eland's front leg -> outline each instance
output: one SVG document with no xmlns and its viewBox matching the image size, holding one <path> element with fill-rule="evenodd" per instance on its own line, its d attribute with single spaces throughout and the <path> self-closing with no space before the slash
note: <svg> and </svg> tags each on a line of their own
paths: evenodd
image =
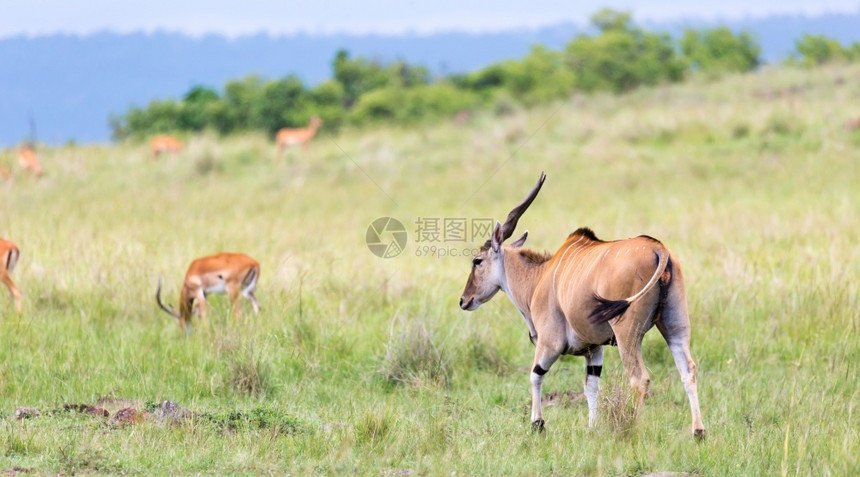
<svg viewBox="0 0 860 477">
<path fill-rule="evenodd" d="M 603 346 L 599 346 L 586 356 L 586 374 L 585 393 L 588 405 L 588 424 L 589 428 L 593 428 L 596 423 L 598 404 L 599 383 L 602 370 L 603 356 Z"/>
<path fill-rule="evenodd" d="M 559 353 L 538 342 L 535 358 L 530 375 L 532 398 L 532 406 L 531 421 L 533 430 L 539 431 L 543 431 L 545 422 L 542 416 L 542 385 L 544 376 L 558 357 Z"/>
</svg>

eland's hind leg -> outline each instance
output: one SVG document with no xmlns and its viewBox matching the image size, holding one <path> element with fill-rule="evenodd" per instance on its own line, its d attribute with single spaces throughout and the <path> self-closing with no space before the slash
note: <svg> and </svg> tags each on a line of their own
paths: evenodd
<svg viewBox="0 0 860 477">
<path fill-rule="evenodd" d="M 641 348 L 644 335 L 652 327 L 651 314 L 656 306 L 657 298 L 656 293 L 653 297 L 647 296 L 632 304 L 624 314 L 614 322 L 610 322 L 615 335 L 621 360 L 635 394 L 635 402 L 637 411 L 640 409 L 650 389 L 650 377 L 643 360 Z"/>
<path fill-rule="evenodd" d="M 692 433 L 697 438 L 704 438 L 705 430 L 702 420 L 698 397 L 696 374 L 696 365 L 690 353 L 690 322 L 687 307 L 685 289 L 683 278 L 680 268 L 675 261 L 673 268 L 665 303 L 664 303 L 660 318 L 657 322 L 657 328 L 667 342 L 679 372 L 690 403 L 692 419 Z"/>
</svg>

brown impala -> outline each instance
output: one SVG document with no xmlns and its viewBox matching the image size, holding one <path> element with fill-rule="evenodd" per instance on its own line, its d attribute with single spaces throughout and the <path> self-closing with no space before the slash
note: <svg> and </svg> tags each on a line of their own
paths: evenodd
<svg viewBox="0 0 860 477">
<path fill-rule="evenodd" d="M 17 246 L 11 241 L 0 239 L 0 281 L 6 286 L 10 293 L 15 304 L 16 310 L 19 314 L 21 311 L 21 293 L 12 280 L 10 275 L 14 269 L 17 263 L 20 254 Z"/>
<path fill-rule="evenodd" d="M 282 156 L 285 149 L 291 146 L 300 146 L 305 150 L 310 141 L 315 135 L 318 129 L 322 126 L 323 122 L 318 116 L 313 116 L 310 120 L 307 128 L 283 128 L 278 131 L 276 136 L 276 140 L 278 147 L 278 157 Z"/>
<path fill-rule="evenodd" d="M 595 424 L 597 414 L 599 379 L 602 368 L 604 345 L 617 343 L 624 369 L 637 396 L 637 407 L 641 406 L 650 384 L 650 376 L 642 360 L 641 345 L 645 333 L 655 325 L 666 341 L 679 371 L 691 406 L 693 435 L 702 439 L 705 434 L 698 402 L 695 364 L 690 353 L 690 326 L 682 271 L 677 259 L 661 242 L 647 236 L 607 242 L 598 239 L 590 229 L 582 228 L 571 233 L 555 254 L 543 253 L 521 248 L 527 239 L 528 232 L 507 246 L 503 244 L 513 233 L 519 219 L 535 198 L 544 182 L 546 176 L 542 173 L 539 181 L 522 203 L 511 211 L 504 224 L 496 223 L 491 237 L 473 259 L 471 272 L 459 305 L 464 310 L 475 310 L 502 289 L 524 317 L 529 329 L 529 335 L 536 348 L 531 374 L 532 402 L 531 422 L 534 428 L 542 430 L 541 388 L 544 376 L 562 354 L 584 356 L 586 360 L 585 392 L 589 410 L 589 427 Z"/>
<path fill-rule="evenodd" d="M 18 159 L 20 167 L 27 171 L 31 172 L 36 179 L 40 178 L 43 174 L 43 170 L 35 150 L 30 145 L 25 145 L 20 147 Z"/>
<path fill-rule="evenodd" d="M 161 309 L 180 320 L 180 325 L 189 333 L 194 309 L 194 301 L 197 300 L 201 321 L 206 322 L 206 298 L 208 294 L 227 294 L 231 300 L 234 316 L 240 311 L 237 300 L 241 294 L 251 302 L 255 314 L 260 311 L 255 294 L 259 273 L 259 263 L 247 255 L 236 253 L 220 253 L 215 255 L 199 258 L 193 261 L 188 268 L 180 294 L 179 313 L 171 305 L 165 306 L 162 302 L 160 295 L 162 281 L 160 276 L 156 296 L 157 303 Z"/>
<path fill-rule="evenodd" d="M 184 145 L 177 139 L 168 135 L 157 135 L 150 140 L 151 151 L 153 155 L 153 159 L 157 159 L 161 153 L 176 154 L 182 151 Z"/>
</svg>

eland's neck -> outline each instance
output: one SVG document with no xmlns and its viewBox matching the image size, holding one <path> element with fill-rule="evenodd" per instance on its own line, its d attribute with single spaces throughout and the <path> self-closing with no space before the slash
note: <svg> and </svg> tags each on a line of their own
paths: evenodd
<svg viewBox="0 0 860 477">
<path fill-rule="evenodd" d="M 532 339 L 536 338 L 537 334 L 531 313 L 531 306 L 532 298 L 544 269 L 552 255 L 528 250 L 505 247 L 503 256 L 504 274 L 502 278 L 502 289 L 513 303 L 523 316 L 529 329 L 529 334 Z"/>
</svg>

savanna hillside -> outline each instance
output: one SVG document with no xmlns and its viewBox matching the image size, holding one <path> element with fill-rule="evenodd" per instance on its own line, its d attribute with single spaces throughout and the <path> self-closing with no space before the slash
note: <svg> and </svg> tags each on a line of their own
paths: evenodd
<svg viewBox="0 0 860 477">
<path fill-rule="evenodd" d="M 809 70 L 785 68 L 643 88 L 621 95 L 576 95 L 536 108 L 477 113 L 466 124 L 320 132 L 307 153 L 296 151 L 278 162 L 272 140 L 261 133 L 192 137 L 185 152 L 153 161 L 145 143 L 40 150 L 47 174 L 39 182 L 21 175 L 0 184 L 0 235 L 21 245 L 21 260 L 14 276 L 25 295 L 24 314 L 16 315 L 5 296 L 0 301 L 0 468 L 50 473 L 184 473 L 630 475 L 672 470 L 709 475 L 853 475 L 860 472 L 858 429 L 858 242 L 860 238 L 860 131 L 845 126 L 859 115 L 860 66 L 832 66 Z M 625 413 L 626 381 L 615 348 L 607 348 L 599 426 L 589 433 L 584 399 L 546 408 L 547 433 L 535 436 L 528 426 L 528 372 L 533 350 L 519 314 L 502 295 L 470 315 L 456 307 L 469 267 L 468 257 L 426 257 L 414 234 L 418 218 L 503 218 L 543 170 L 549 175 L 544 190 L 520 222 L 534 249 L 554 251 L 572 229 L 589 225 L 604 240 L 646 234 L 660 238 L 681 258 L 687 283 L 707 442 L 697 443 L 689 435 L 689 407 L 668 349 L 655 331 L 646 336 L 644 351 L 653 389 L 637 421 Z M 209 328 L 198 327 L 188 338 L 154 303 L 157 276 L 164 274 L 166 300 L 175 303 L 181 279 L 191 258 L 223 250 L 246 252 L 261 261 L 260 315 L 232 320 L 223 297 L 213 297 Z M 111 426 L 104 419 L 67 411 L 50 413 L 68 403 L 101 403 L 112 410 L 125 403 L 149 411 L 168 398 L 199 415 L 173 426 L 149 418 L 135 425 Z M 366 227 L 379 216 L 399 217 L 411 234 L 405 252 L 396 258 L 378 259 L 364 246 Z M 570 357 L 557 363 L 546 377 L 544 395 L 582 391 L 584 360 Z M 18 405 L 41 409 L 41 417 L 15 420 Z M 0 163 L 11 169 L 14 154 L 5 152 Z"/>
</svg>

